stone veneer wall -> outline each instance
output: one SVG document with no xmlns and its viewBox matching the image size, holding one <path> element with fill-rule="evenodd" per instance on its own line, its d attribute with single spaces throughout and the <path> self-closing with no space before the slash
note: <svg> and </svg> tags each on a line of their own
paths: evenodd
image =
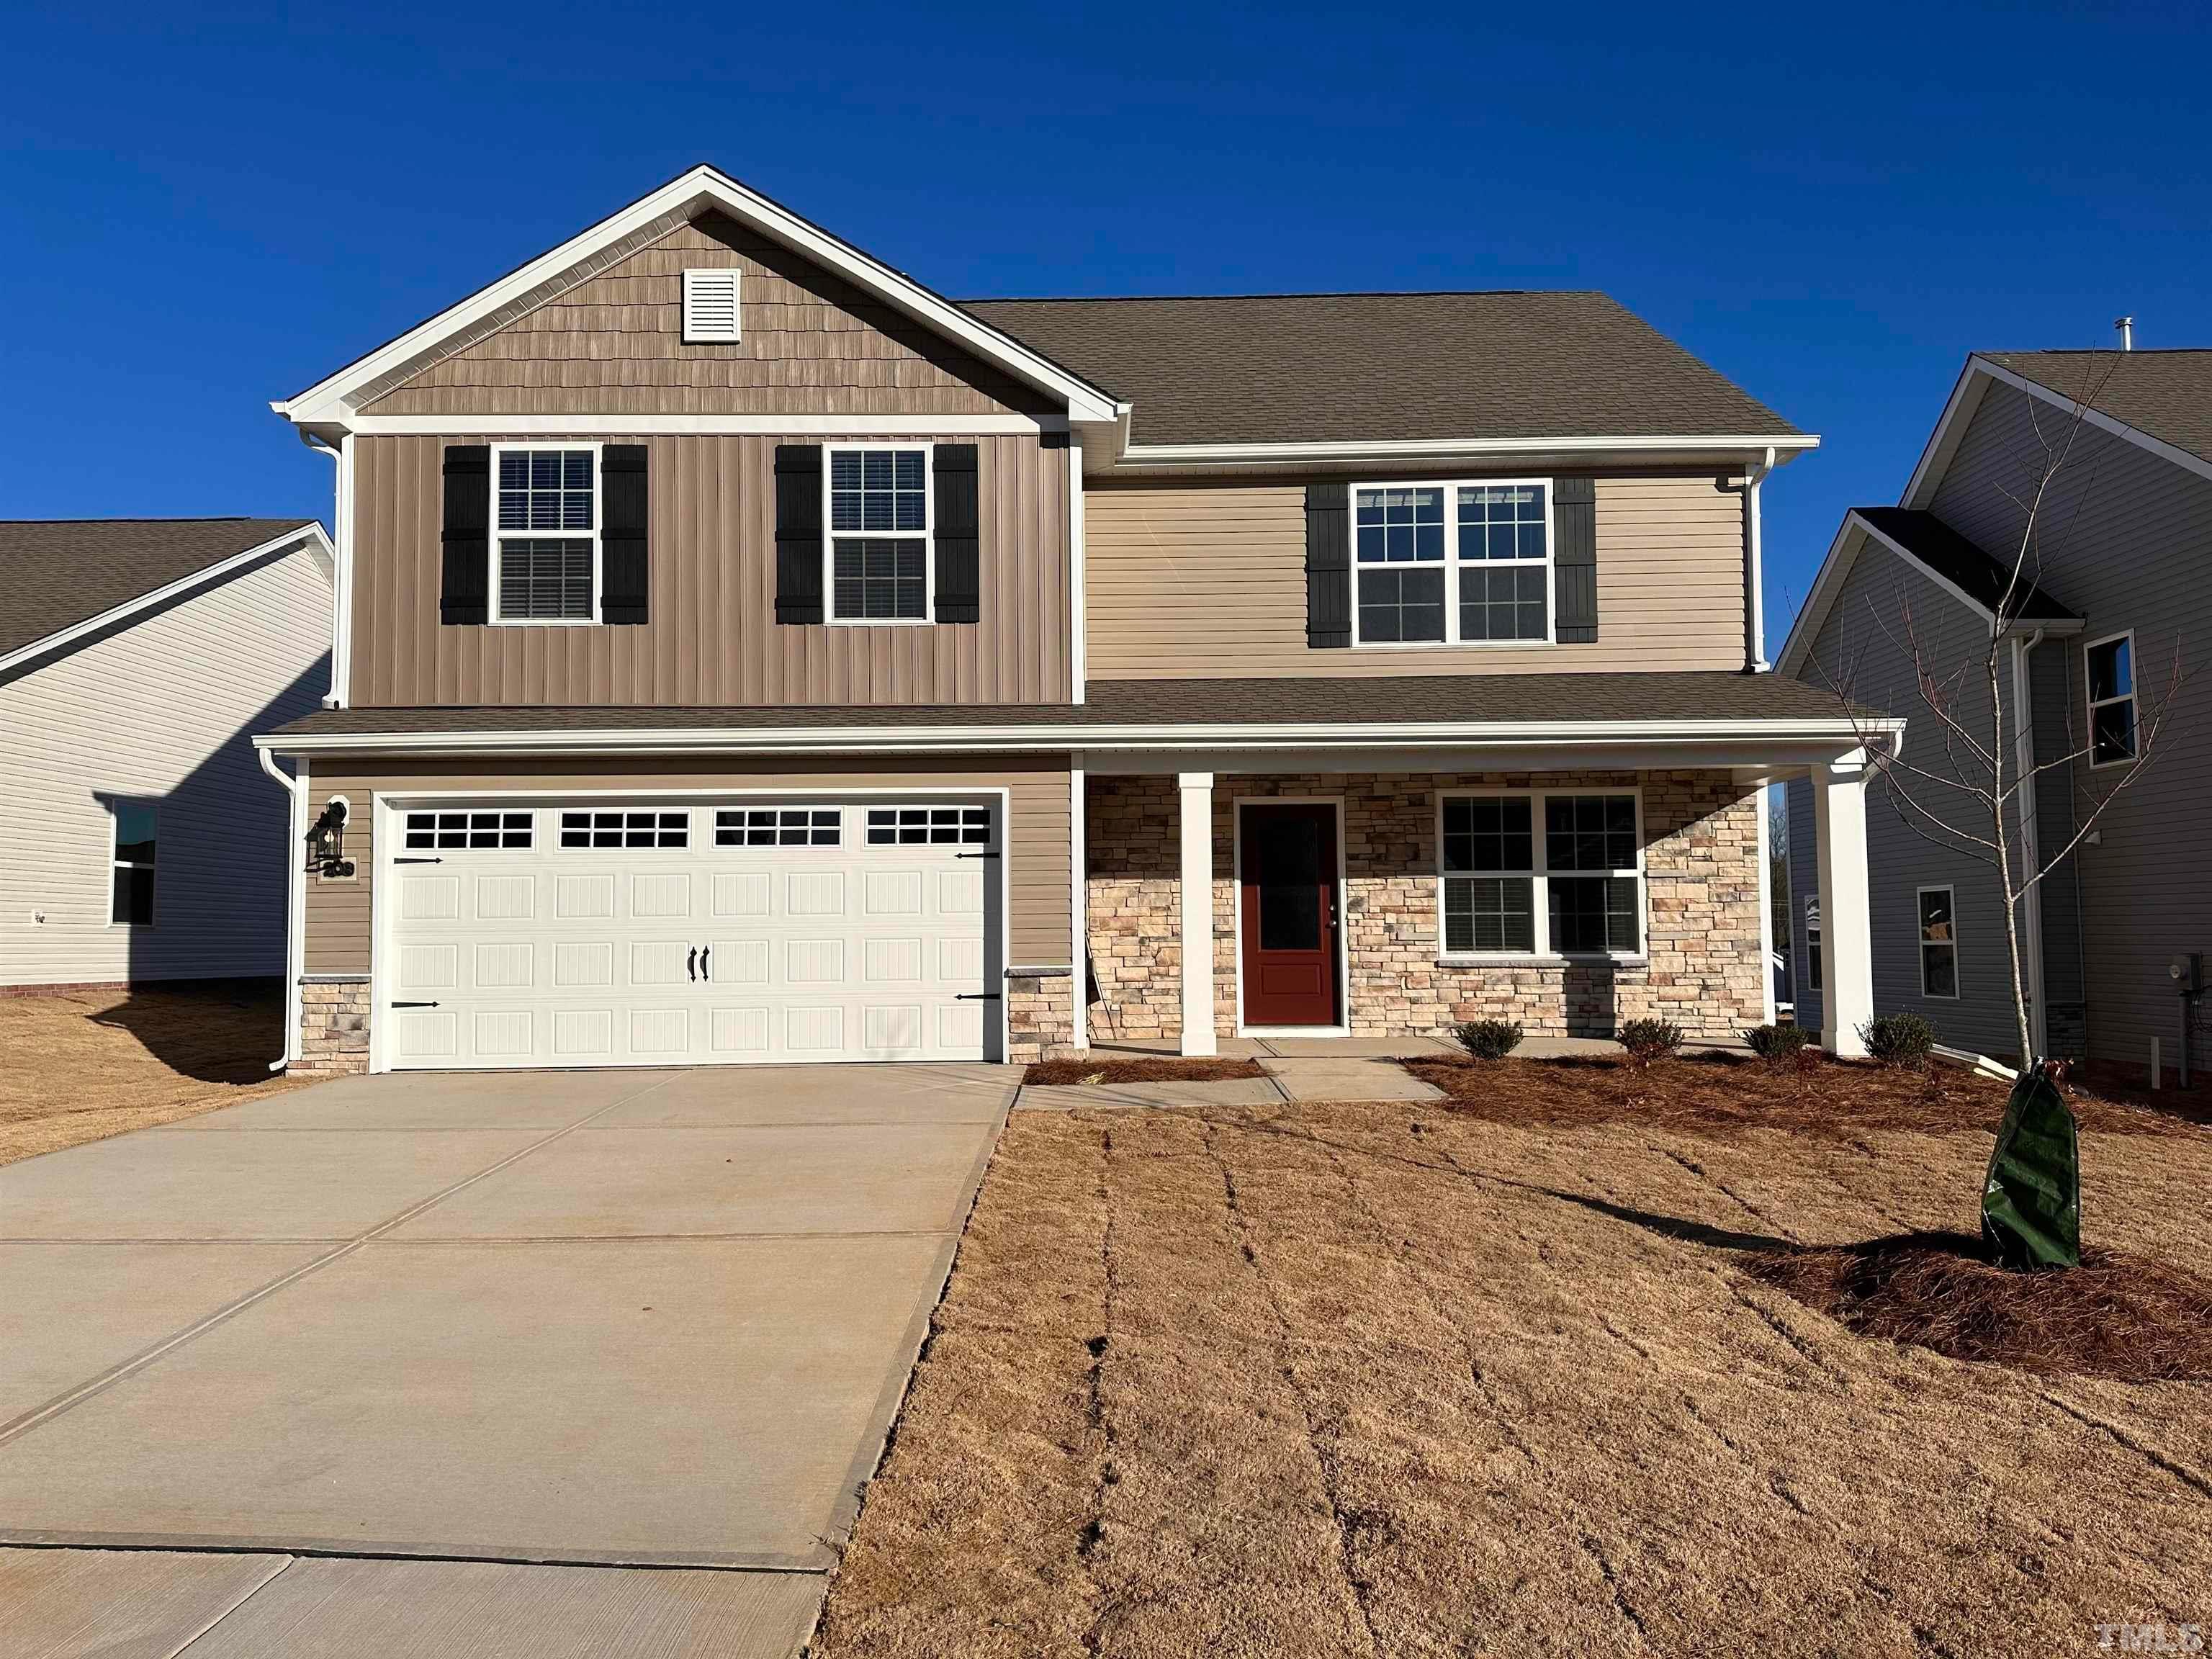
<svg viewBox="0 0 2212 1659">
<path fill-rule="evenodd" d="M 1234 1033 L 1237 998 L 1232 813 L 1235 799 L 1340 795 L 1344 802 L 1346 888 L 1343 921 L 1349 952 L 1350 1027 L 1356 1035 L 1435 1034 L 1465 1018 L 1512 1018 L 1535 1033 L 1607 1036 L 1620 1021 L 1647 1015 L 1673 1019 L 1694 1038 L 1726 1039 L 1761 1019 L 1767 968 L 1761 943 L 1757 789 L 1736 785 L 1725 771 L 1645 773 L 1441 774 L 1217 777 L 1214 796 L 1213 895 L 1217 1033 Z M 1436 882 L 1437 793 L 1456 787 L 1624 788 L 1643 787 L 1648 936 L 1642 963 L 1441 963 Z M 1180 1036 L 1179 844 L 1177 788 L 1174 777 L 1091 777 L 1085 823 L 1090 943 L 1099 999 L 1090 1009 L 1092 1041 Z"/>
<path fill-rule="evenodd" d="M 366 976 L 337 979 L 304 978 L 301 983 L 301 1056 L 286 1069 L 293 1075 L 314 1077 L 334 1076 L 366 1072 L 368 1066 L 370 985 Z"/>
<path fill-rule="evenodd" d="M 1066 974 L 1053 975 L 1009 975 L 1005 982 L 1008 1039 L 1007 1061 L 1022 1064 L 1073 1054 L 1073 979 Z"/>
</svg>

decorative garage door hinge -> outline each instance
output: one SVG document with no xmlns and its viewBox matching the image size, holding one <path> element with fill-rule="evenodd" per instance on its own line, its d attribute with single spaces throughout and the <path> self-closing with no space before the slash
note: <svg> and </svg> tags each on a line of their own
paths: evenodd
<svg viewBox="0 0 2212 1659">
<path fill-rule="evenodd" d="M 956 853 L 955 857 L 962 859 L 989 859 L 1001 856 L 997 850 L 980 850 L 978 851 L 960 851 Z"/>
<path fill-rule="evenodd" d="M 408 864 L 438 864 L 442 862 L 442 858 L 435 856 L 395 856 L 392 861 L 395 865 Z"/>
<path fill-rule="evenodd" d="M 411 1000 L 395 1000 L 389 1005 L 392 1009 L 421 1008 L 435 1008 L 441 1006 L 439 1002 L 433 1000 L 425 1001 Z"/>
<path fill-rule="evenodd" d="M 955 1000 L 1002 1000 L 1001 994 L 994 993 L 983 993 L 981 994 L 956 994 Z"/>
</svg>

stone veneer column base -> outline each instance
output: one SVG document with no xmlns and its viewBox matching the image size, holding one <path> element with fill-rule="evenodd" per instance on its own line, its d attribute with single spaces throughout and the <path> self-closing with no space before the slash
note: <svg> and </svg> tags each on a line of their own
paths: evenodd
<svg viewBox="0 0 2212 1659">
<path fill-rule="evenodd" d="M 367 1073 L 369 1063 L 369 1026 L 371 988 L 367 975 L 342 978 L 304 978 L 301 982 L 301 1019 L 300 1057 L 287 1068 L 292 1075 L 306 1077 L 328 1077 Z"/>
<path fill-rule="evenodd" d="M 1041 1060 L 1063 1057 L 1074 1053 L 1073 975 L 1060 974 L 1010 974 L 1004 982 L 1008 1037 L 1006 1060 L 1011 1063 L 1024 1064 Z"/>
</svg>

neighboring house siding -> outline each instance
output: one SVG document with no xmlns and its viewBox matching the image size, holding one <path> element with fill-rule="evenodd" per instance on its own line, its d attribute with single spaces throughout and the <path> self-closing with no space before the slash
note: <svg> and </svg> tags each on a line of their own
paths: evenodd
<svg viewBox="0 0 2212 1659">
<path fill-rule="evenodd" d="M 1866 816 L 1870 884 L 1874 1004 L 1876 1013 L 1917 1012 L 1931 1021 L 1942 1042 L 1974 1051 L 2010 1054 L 2019 1047 L 2011 1007 L 2009 955 L 2004 933 L 2002 885 L 1994 863 L 1961 846 L 1940 845 L 1917 818 L 1909 818 L 1885 782 L 1878 778 L 1869 787 Z M 1986 784 L 1970 764 L 1954 765 L 1941 720 L 1919 696 L 1908 635 L 1932 669 L 1947 678 L 1966 667 L 1951 713 L 1972 740 L 1987 745 L 1990 730 L 1989 692 L 1978 665 L 1987 641 L 1984 623 L 1917 569 L 1877 545 L 1862 550 L 1816 637 L 1802 678 L 1813 684 L 1844 688 L 1856 702 L 1906 718 L 1906 765 L 1916 771 Z M 1920 887 L 1953 886 L 1959 936 L 1957 1000 L 1921 994 L 1917 899 Z M 1792 928 L 1802 945 L 1802 899 L 1819 891 L 1810 786 L 1793 786 L 1790 800 L 1793 823 L 1792 888 L 1798 899 Z M 1990 834 L 1977 802 L 1953 787 L 1907 775 L 1895 781 L 1908 797 L 1945 815 L 1945 822 L 1986 842 Z M 1824 904 L 1824 939 L 1834 931 Z"/>
<path fill-rule="evenodd" d="M 2083 722 L 2083 642 L 2133 629 L 2140 694 L 2162 694 L 2177 663 L 2191 676 L 2180 688 L 2156 758 L 2098 820 L 2100 844 L 2079 851 L 2090 1054 L 2102 1060 L 2142 1064 L 2154 1034 L 2173 1048 L 2179 1016 L 2167 963 L 2179 952 L 2212 951 L 2212 838 L 2205 835 L 2203 805 L 2212 785 L 2212 678 L 2201 672 L 2212 637 L 2212 480 L 2090 426 L 2080 431 L 2040 513 L 2039 582 L 2086 619 L 2086 635 L 2061 647 L 2069 660 L 2070 747 L 2080 744 Z M 2066 436 L 2068 413 L 2000 385 L 1984 396 L 1930 505 L 1940 516 L 1991 552 L 2005 557 L 2021 535 L 2023 466 Z M 2118 774 L 2078 764 L 2074 770 L 2077 815 L 2084 818 Z"/>
<path fill-rule="evenodd" d="M 444 626 L 439 619 L 443 438 L 380 435 L 356 439 L 353 702 L 356 706 L 790 705 L 1067 702 L 1071 697 L 1067 453 L 1029 436 L 945 437 L 978 445 L 982 605 L 978 623 L 920 626 L 782 626 L 776 623 L 775 436 L 659 436 L 648 439 L 649 621 L 637 627 Z"/>
<path fill-rule="evenodd" d="M 0 983 L 28 985 L 282 974 L 289 833 L 287 795 L 260 770 L 248 739 L 311 712 L 328 690 L 331 592 L 327 565 L 305 548 L 264 563 L 0 685 Z M 106 796 L 150 799 L 158 805 L 155 927 L 146 930 L 110 926 L 112 826 Z"/>
<path fill-rule="evenodd" d="M 308 880 L 305 970 L 311 974 L 366 974 L 370 971 L 372 878 L 374 864 L 372 797 L 425 790 L 526 791 L 554 797 L 573 791 L 770 789 L 793 793 L 855 788 L 930 791 L 1006 787 L 1010 792 L 1006 845 L 1008 966 L 1067 966 L 1071 954 L 1069 775 L 1065 757 L 973 759 L 825 762 L 811 768 L 738 760 L 674 768 L 668 761 L 612 759 L 559 763 L 513 759 L 421 759 L 401 762 L 317 762 L 311 771 L 311 801 L 318 812 L 332 795 L 345 795 L 352 807 L 346 850 L 361 873 L 350 881 Z"/>
<path fill-rule="evenodd" d="M 1595 643 L 1546 647 L 1437 647 L 1313 650 L 1307 644 L 1304 482 L 1085 482 L 1087 672 L 1093 678 L 1273 677 L 1741 668 L 1745 654 L 1743 507 L 1741 491 L 1711 474 L 1600 477 L 1595 483 L 1599 633 Z"/>
<path fill-rule="evenodd" d="M 2086 996 L 2082 951 L 2080 859 L 2064 855 L 2075 831 L 2075 804 L 2063 769 L 2039 774 L 2036 781 L 2035 849 L 2039 860 L 2062 860 L 2036 886 L 2040 915 L 2046 1047 L 2051 1054 L 2077 1058 L 2086 1054 Z M 2067 732 L 2070 701 L 2077 693 L 2070 670 L 2075 642 L 2057 638 L 2039 643 L 2028 655 L 2030 695 L 2039 763 L 2060 757 L 2071 751 Z"/>
<path fill-rule="evenodd" d="M 669 234 L 434 364 L 364 406 L 366 415 L 734 413 L 945 415 L 1049 412 L 1048 400 L 903 318 L 891 307 L 726 217 L 711 214 Z M 734 343 L 685 343 L 680 329 L 681 272 L 690 267 L 740 270 L 741 340 Z"/>
</svg>

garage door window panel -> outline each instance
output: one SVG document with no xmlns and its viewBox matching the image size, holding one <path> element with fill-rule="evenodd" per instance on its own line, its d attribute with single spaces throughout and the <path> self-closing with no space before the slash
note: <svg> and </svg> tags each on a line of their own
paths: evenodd
<svg viewBox="0 0 2212 1659">
<path fill-rule="evenodd" d="M 561 845 L 565 848 L 684 848 L 690 845 L 690 812 L 686 811 L 563 811 L 561 819 Z"/>
</svg>

